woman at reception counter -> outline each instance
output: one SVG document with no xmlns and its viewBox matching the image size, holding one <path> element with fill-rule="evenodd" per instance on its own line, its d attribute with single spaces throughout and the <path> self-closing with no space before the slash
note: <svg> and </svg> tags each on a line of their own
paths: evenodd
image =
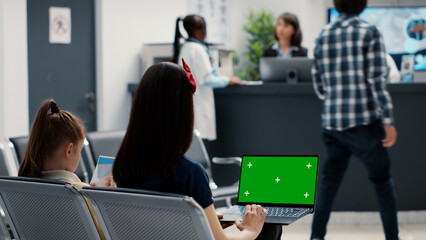
<svg viewBox="0 0 426 240">
<path fill-rule="evenodd" d="M 302 33 L 299 24 L 298 18 L 294 14 L 290 13 L 284 13 L 278 18 L 276 26 L 274 35 L 276 42 L 272 45 L 264 49 L 264 57 L 281 57 L 285 58 L 296 57 L 307 57 L 307 49 L 301 46 L 302 38 Z"/>
</svg>

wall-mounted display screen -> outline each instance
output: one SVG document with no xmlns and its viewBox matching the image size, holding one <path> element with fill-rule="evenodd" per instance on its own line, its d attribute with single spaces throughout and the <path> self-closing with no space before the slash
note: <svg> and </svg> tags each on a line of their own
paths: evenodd
<svg viewBox="0 0 426 240">
<path fill-rule="evenodd" d="M 424 7 L 368 7 L 360 14 L 360 18 L 372 24 L 376 25 L 382 34 L 387 52 L 393 57 L 399 69 L 401 66 L 401 61 L 404 55 L 410 55 L 414 57 L 414 70 L 426 70 L 426 6 Z M 335 9 L 329 9 L 329 22 L 333 21 L 339 16 L 339 12 Z"/>
</svg>

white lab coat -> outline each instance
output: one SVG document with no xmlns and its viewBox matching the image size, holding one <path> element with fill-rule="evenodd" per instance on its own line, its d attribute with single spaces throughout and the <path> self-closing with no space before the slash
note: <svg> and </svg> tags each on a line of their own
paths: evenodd
<svg viewBox="0 0 426 240">
<path fill-rule="evenodd" d="M 179 64 L 182 65 L 181 59 L 183 58 L 192 71 L 197 84 L 197 88 L 194 97 L 194 113 L 195 117 L 194 122 L 194 127 L 199 130 L 202 139 L 216 140 L 216 128 L 215 105 L 214 100 L 213 87 L 223 87 L 229 85 L 229 78 L 225 77 L 217 77 L 213 75 L 213 71 L 209 56 L 207 52 L 207 48 L 203 45 L 196 42 L 186 41 L 182 46 L 178 60 Z"/>
</svg>

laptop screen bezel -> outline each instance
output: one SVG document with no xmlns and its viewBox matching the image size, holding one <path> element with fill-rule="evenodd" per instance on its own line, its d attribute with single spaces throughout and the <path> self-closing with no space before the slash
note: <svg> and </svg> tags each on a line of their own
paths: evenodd
<svg viewBox="0 0 426 240">
<path fill-rule="evenodd" d="M 299 154 L 295 155 L 291 154 L 284 154 L 280 155 L 276 154 L 246 154 L 242 156 L 242 159 L 240 169 L 240 181 L 241 179 L 242 168 L 243 166 L 244 157 L 316 157 L 317 159 L 316 177 L 315 182 L 315 195 L 313 204 L 304 204 L 282 203 L 275 203 L 253 202 L 243 202 L 239 201 L 239 192 L 240 194 L 241 181 L 239 183 L 237 199 L 237 205 L 258 204 L 263 206 L 276 207 L 284 207 L 305 208 L 314 208 L 317 194 L 318 178 L 319 159 L 319 155 L 317 154 Z"/>
</svg>

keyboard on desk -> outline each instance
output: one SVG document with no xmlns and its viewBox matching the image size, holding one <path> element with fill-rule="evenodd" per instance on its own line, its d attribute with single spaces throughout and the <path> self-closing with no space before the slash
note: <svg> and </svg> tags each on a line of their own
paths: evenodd
<svg viewBox="0 0 426 240">
<path fill-rule="evenodd" d="M 267 216 L 276 217 L 299 217 L 304 214 L 310 211 L 306 208 L 296 208 L 276 207 L 263 207 L 268 210 L 267 211 Z M 230 214 L 234 214 L 238 215 L 239 214 L 244 215 L 245 213 L 245 206 L 234 206 L 225 211 L 225 213 Z"/>
</svg>

